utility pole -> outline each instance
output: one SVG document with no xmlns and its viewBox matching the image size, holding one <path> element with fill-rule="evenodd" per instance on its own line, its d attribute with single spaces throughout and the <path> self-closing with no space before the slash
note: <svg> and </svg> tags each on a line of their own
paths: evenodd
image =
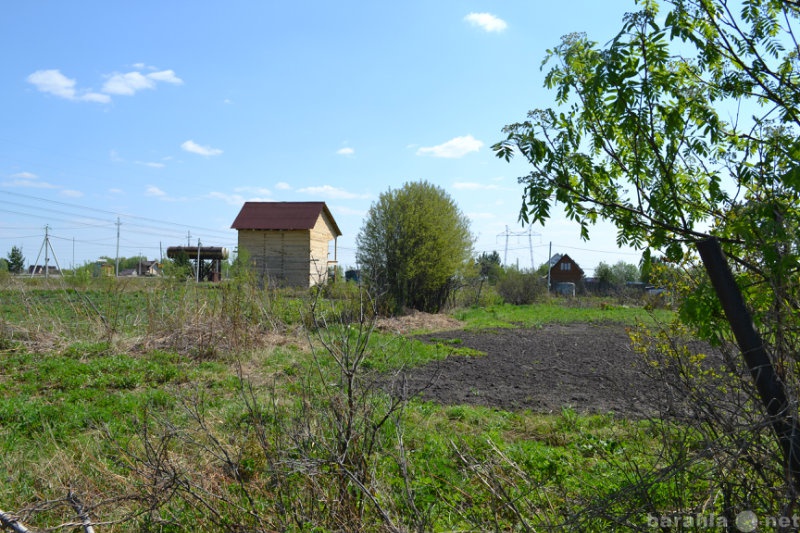
<svg viewBox="0 0 800 533">
<path fill-rule="evenodd" d="M 187 230 L 187 247 L 191 246 L 190 245 L 191 239 L 191 234 L 190 230 Z"/>
<path fill-rule="evenodd" d="M 61 268 L 56 255 L 49 240 L 49 225 L 45 225 L 45 234 L 43 242 L 32 269 L 31 276 L 35 275 L 42 252 L 43 250 L 45 254 L 45 266 L 44 264 L 45 278 L 49 279 L 49 253 L 52 252 L 53 258 L 56 264 L 58 270 L 60 273 Z"/>
<path fill-rule="evenodd" d="M 533 249 L 532 238 L 534 235 L 541 236 L 541 234 L 532 232 L 532 227 L 530 224 L 527 231 L 515 232 L 510 232 L 508 227 L 506 224 L 506 229 L 504 233 L 498 234 L 498 237 L 502 236 L 505 237 L 505 247 L 504 251 L 503 264 L 507 266 L 507 257 L 509 246 L 509 236 L 516 236 L 519 243 L 519 237 L 523 236 L 527 234 L 528 238 L 529 250 L 531 265 L 531 270 L 535 269 L 533 253 Z M 517 258 L 517 266 L 519 262 Z"/>
<path fill-rule="evenodd" d="M 49 227 L 47 224 L 45 227 L 45 249 L 44 247 L 45 255 L 45 265 L 44 263 L 45 271 L 45 279 L 49 279 L 49 257 L 48 253 L 49 245 Z"/>
<path fill-rule="evenodd" d="M 507 263 L 508 241 L 509 235 L 509 230 L 507 225 L 506 224 L 505 237 L 505 248 L 504 253 L 503 264 L 506 265 Z"/>
<path fill-rule="evenodd" d="M 550 241 L 549 246 L 548 256 L 548 260 L 547 281 L 548 292 L 550 291 L 551 281 L 551 269 L 553 265 L 551 264 L 550 264 L 552 256 L 552 241 Z"/>
<path fill-rule="evenodd" d="M 115 270 L 115 277 L 119 277 L 119 252 L 120 234 L 120 230 L 121 222 L 118 216 L 116 224 L 117 228 L 116 241 L 116 247 Z"/>
<path fill-rule="evenodd" d="M 532 231 L 532 227 L 533 226 L 529 225 L 528 231 L 529 251 L 530 255 L 531 271 L 535 271 L 534 257 L 533 254 L 532 235 L 533 235 Z"/>
<path fill-rule="evenodd" d="M 197 250 L 197 255 L 196 276 L 196 282 L 199 283 L 200 279 L 200 269 L 201 271 L 200 265 L 201 267 L 200 261 L 201 255 L 200 253 L 201 243 L 200 239 L 198 239 Z"/>
</svg>

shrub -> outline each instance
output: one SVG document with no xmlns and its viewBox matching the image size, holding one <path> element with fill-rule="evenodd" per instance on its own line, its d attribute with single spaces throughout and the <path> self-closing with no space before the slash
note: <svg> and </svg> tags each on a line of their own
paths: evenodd
<svg viewBox="0 0 800 533">
<path fill-rule="evenodd" d="M 498 281 L 496 286 L 496 290 L 506 303 L 517 305 L 529 304 L 543 299 L 547 293 L 547 286 L 545 281 L 534 272 L 525 271 L 512 267 L 508 267 Z"/>
</svg>

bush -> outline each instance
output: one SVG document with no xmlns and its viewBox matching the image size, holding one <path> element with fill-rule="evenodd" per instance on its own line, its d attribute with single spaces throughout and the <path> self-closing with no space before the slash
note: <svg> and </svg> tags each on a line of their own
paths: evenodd
<svg viewBox="0 0 800 533">
<path fill-rule="evenodd" d="M 512 267 L 508 267 L 505 271 L 496 284 L 496 290 L 506 303 L 517 305 L 529 304 L 543 299 L 547 293 L 547 287 L 546 282 L 534 272 L 525 271 Z"/>
</svg>

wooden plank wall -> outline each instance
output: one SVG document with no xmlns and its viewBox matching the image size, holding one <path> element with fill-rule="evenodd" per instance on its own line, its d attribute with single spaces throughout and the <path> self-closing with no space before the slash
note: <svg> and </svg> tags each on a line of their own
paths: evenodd
<svg viewBox="0 0 800 533">
<path fill-rule="evenodd" d="M 241 250 L 246 250 L 256 274 L 260 278 L 276 284 L 306 287 L 327 280 L 328 244 L 335 237 L 332 227 L 325 217 L 321 215 L 312 230 L 238 230 L 238 245 Z"/>
</svg>

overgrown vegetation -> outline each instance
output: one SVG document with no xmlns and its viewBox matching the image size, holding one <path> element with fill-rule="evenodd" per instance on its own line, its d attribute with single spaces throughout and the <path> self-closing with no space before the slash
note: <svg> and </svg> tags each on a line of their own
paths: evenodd
<svg viewBox="0 0 800 533">
<path fill-rule="evenodd" d="M 11 278 L 0 289 L 3 312 L 0 349 L 0 443 L 8 480 L 0 489 L 0 507 L 30 527 L 48 528 L 58 524 L 80 524 L 72 500 L 78 497 L 91 520 L 102 531 L 309 530 L 388 531 L 562 527 L 580 514 L 581 503 L 626 489 L 632 470 L 659 467 L 653 447 L 667 445 L 651 423 L 580 414 L 568 408 L 557 414 L 513 413 L 468 406 L 442 406 L 419 401 L 403 384 L 402 369 L 466 350 L 443 343 L 429 344 L 375 330 L 373 302 L 353 284 L 298 295 L 260 290 L 246 277 L 215 286 L 153 279 L 128 282 L 100 279 L 78 288 L 51 281 Z M 465 311 L 457 316 L 473 327 L 540 323 L 556 320 L 625 320 L 629 325 L 648 316 L 646 310 L 560 301 L 526 307 L 507 306 Z M 661 490 L 670 495 L 677 480 L 668 479 Z M 641 514 L 632 523 L 645 527 L 647 515 Z"/>
<path fill-rule="evenodd" d="M 736 358 L 727 358 L 718 385 L 737 401 L 706 387 L 707 369 L 688 363 L 680 347 L 663 342 L 651 347 L 650 353 L 674 361 L 678 389 L 694 392 L 690 409 L 697 422 L 692 427 L 707 437 L 700 452 L 672 460 L 670 468 L 683 473 L 697 460 L 711 457 L 720 466 L 710 477 L 727 510 L 755 505 L 769 516 L 781 516 L 797 507 L 800 472 L 797 434 L 798 376 L 800 257 L 799 236 L 800 174 L 800 86 L 798 74 L 798 4 L 788 0 L 750 0 L 736 4 L 722 0 L 638 0 L 639 11 L 625 15 L 619 34 L 602 46 L 583 34 L 569 34 L 546 54 L 545 86 L 553 90 L 554 107 L 530 111 L 525 120 L 505 127 L 506 138 L 493 147 L 499 157 L 523 156 L 531 170 L 519 180 L 524 186 L 522 220 L 545 223 L 556 203 L 581 227 L 581 235 L 587 239 L 593 224 L 600 218 L 616 225 L 618 242 L 642 249 L 646 277 L 667 263 L 687 274 L 673 285 L 683 321 L 693 334 L 725 347 L 734 341 L 719 302 L 722 295 L 736 300 L 740 289 L 750 310 L 735 312 L 740 317 L 750 313 L 759 331 L 750 333 L 762 359 L 750 368 L 754 378 L 770 374 L 774 386 L 753 391 Z M 704 257 L 701 268 L 696 251 L 719 245 L 732 265 L 734 278 L 725 288 L 712 286 L 703 269 L 722 276 L 728 269 Z M 739 343 L 751 321 L 748 317 L 736 336 Z M 771 424 L 777 429 L 766 437 L 761 429 Z M 684 505 L 679 512 L 691 513 L 693 507 Z M 753 494 L 768 495 L 756 503 Z M 742 347 L 746 359 L 754 352 Z"/>
</svg>

